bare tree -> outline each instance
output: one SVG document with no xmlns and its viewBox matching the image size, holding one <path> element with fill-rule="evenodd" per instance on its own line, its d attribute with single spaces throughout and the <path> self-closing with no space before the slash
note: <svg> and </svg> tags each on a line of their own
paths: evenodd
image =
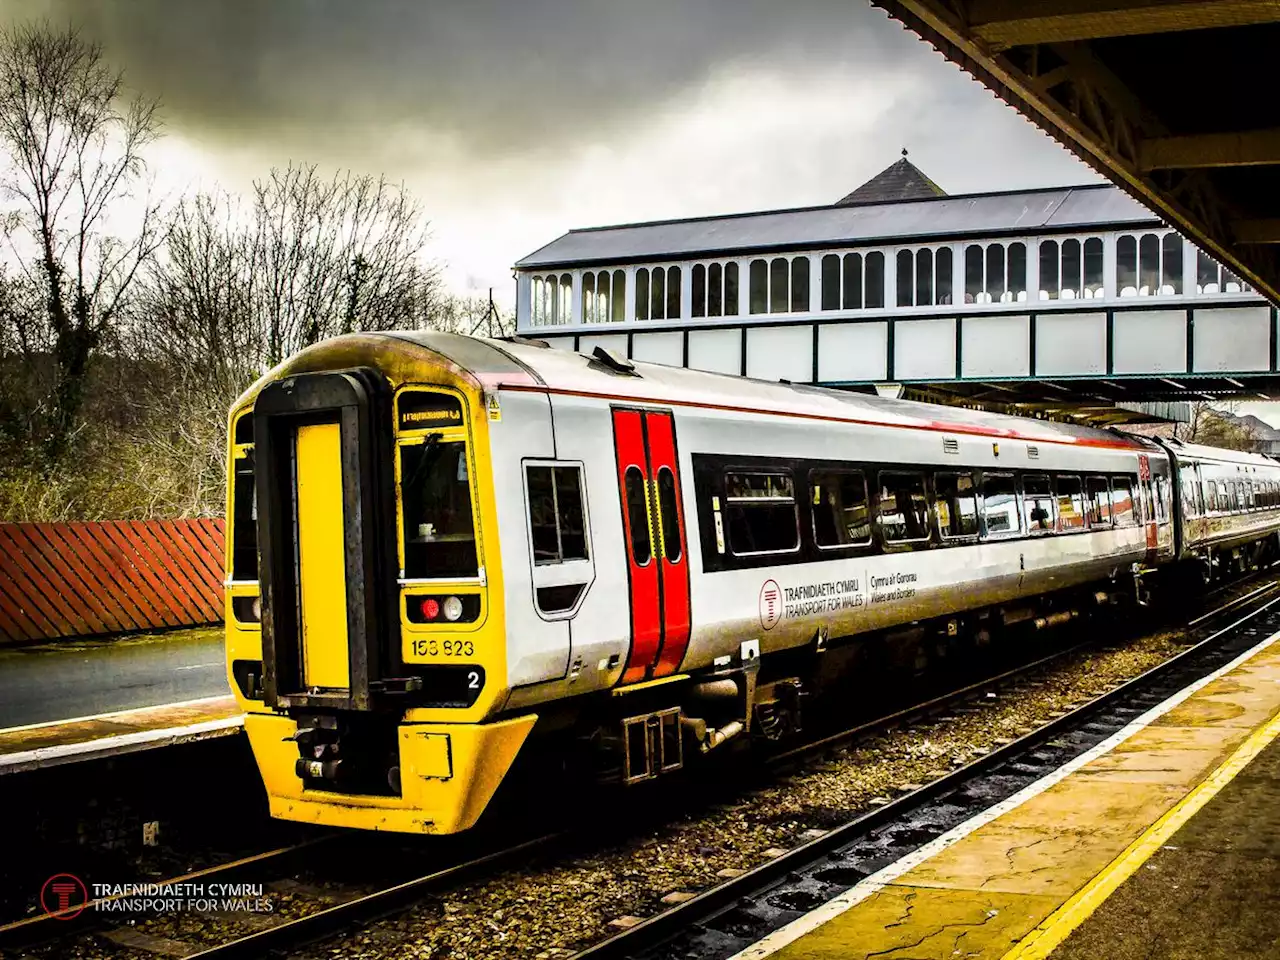
<svg viewBox="0 0 1280 960">
<path fill-rule="evenodd" d="M 1186 441 L 1222 448 L 1249 451 L 1256 448 L 1256 439 L 1250 429 L 1234 415 L 1233 404 L 1227 404 L 1225 409 L 1216 409 L 1206 400 L 1191 403 L 1190 419 L 1182 433 Z"/>
<path fill-rule="evenodd" d="M 0 32 L 0 143 L 11 162 L 0 185 L 14 204 L 6 221 L 6 240 L 23 278 L 44 291 L 44 319 L 53 360 L 49 410 L 43 438 L 47 459 L 55 464 L 67 450 L 83 404 L 85 375 L 118 319 L 139 270 L 161 242 L 158 213 L 150 198 L 136 193 L 145 173 L 143 150 L 158 136 L 157 100 L 127 96 L 122 74 L 104 62 L 101 47 L 82 38 L 76 30 L 37 23 L 14 25 Z M 136 227 L 127 239 L 115 235 L 113 222 L 130 203 L 138 203 Z"/>
</svg>

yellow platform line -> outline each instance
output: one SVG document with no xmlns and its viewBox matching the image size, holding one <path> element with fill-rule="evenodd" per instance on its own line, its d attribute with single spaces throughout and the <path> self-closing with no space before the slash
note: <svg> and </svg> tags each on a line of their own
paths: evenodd
<svg viewBox="0 0 1280 960">
<path fill-rule="evenodd" d="M 1280 713 L 1268 722 L 1254 731 L 1219 767 L 1150 827 L 1100 873 L 1051 914 L 1004 955 L 1001 960 L 1044 960 L 1126 880 L 1131 876 L 1184 825 L 1228 784 L 1280 734 Z"/>
</svg>

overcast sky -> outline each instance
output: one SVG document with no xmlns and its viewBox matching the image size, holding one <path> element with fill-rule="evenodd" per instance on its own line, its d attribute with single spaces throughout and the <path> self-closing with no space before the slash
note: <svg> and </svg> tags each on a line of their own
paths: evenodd
<svg viewBox="0 0 1280 960">
<path fill-rule="evenodd" d="M 155 175 L 166 192 L 217 184 L 239 191 L 274 165 L 300 161 L 401 179 L 421 201 L 432 222 L 432 249 L 454 291 L 484 294 L 491 285 L 500 304 L 514 301 L 511 263 L 573 227 L 833 202 L 909 150 L 911 159 L 949 193 L 1097 181 L 1098 176 L 992 94 L 865 0 L 207 0 L 0 0 L 0 17 L 71 21 L 99 40 L 136 89 L 162 99 L 167 135 L 154 152 Z"/>
</svg>

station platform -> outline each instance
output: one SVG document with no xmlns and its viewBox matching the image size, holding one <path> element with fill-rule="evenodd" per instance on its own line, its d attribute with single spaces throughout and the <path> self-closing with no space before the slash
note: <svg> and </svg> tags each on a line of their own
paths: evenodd
<svg viewBox="0 0 1280 960">
<path fill-rule="evenodd" d="M 223 650 L 224 636 L 220 625 L 142 634 L 70 639 L 36 645 L 0 647 L 0 729 L 230 695 Z"/>
<path fill-rule="evenodd" d="M 1280 712 L 1280 632 L 1205 679 L 1165 701 L 1059 771 L 980 814 L 736 955 L 735 960 L 833 960 L 869 956 L 891 960 L 951 960 L 957 958 L 1099 960 L 1280 957 Z"/>
<path fill-rule="evenodd" d="M 0 729 L 0 776 L 76 762 L 80 762 L 238 734 L 242 728 L 242 717 L 233 697 L 226 695 L 148 707 Z"/>
</svg>

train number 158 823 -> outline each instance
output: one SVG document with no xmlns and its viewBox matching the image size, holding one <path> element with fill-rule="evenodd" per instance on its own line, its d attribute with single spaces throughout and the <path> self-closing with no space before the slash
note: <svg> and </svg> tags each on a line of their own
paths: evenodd
<svg viewBox="0 0 1280 960">
<path fill-rule="evenodd" d="M 413 651 L 415 656 L 471 657 L 475 653 L 473 641 L 467 640 L 440 640 L 433 638 L 420 638 L 413 641 Z"/>
</svg>

